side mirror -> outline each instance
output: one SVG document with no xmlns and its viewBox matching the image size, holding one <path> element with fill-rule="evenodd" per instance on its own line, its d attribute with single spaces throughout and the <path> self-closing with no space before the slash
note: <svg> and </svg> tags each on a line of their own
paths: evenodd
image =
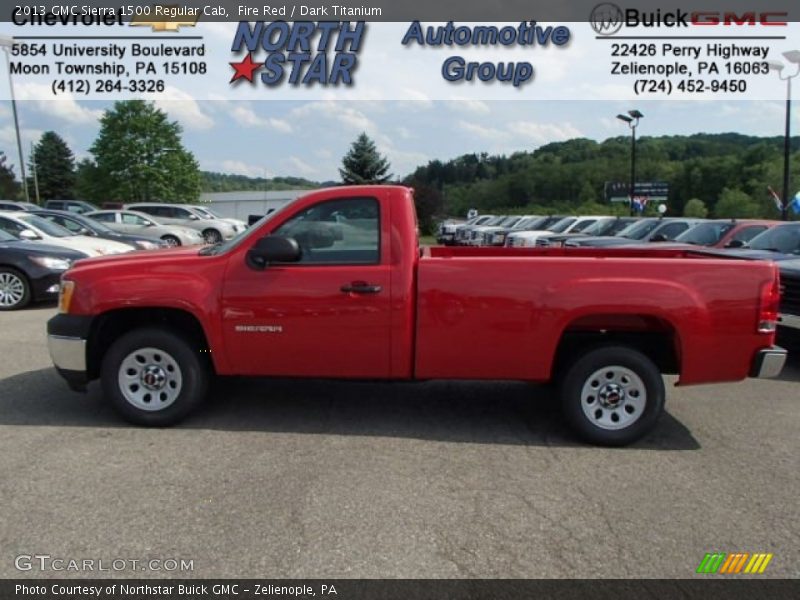
<svg viewBox="0 0 800 600">
<path fill-rule="evenodd" d="M 275 262 L 296 262 L 300 260 L 302 252 L 297 241 L 293 238 L 276 235 L 261 237 L 247 253 L 246 258 L 248 265 L 257 270 L 263 270 L 269 264 Z"/>
<path fill-rule="evenodd" d="M 732 240 L 724 247 L 729 248 L 741 248 L 745 246 L 745 243 L 741 240 Z"/>
<path fill-rule="evenodd" d="M 651 238 L 651 242 L 664 242 L 668 241 L 668 239 L 666 235 L 662 234 L 657 234 Z"/>
<path fill-rule="evenodd" d="M 30 241 L 39 240 L 42 238 L 37 233 L 32 230 L 28 229 L 23 229 L 19 234 L 20 239 Z"/>
<path fill-rule="evenodd" d="M 189 217 L 190 220 L 199 220 L 199 217 L 197 215 L 191 214 Z"/>
</svg>

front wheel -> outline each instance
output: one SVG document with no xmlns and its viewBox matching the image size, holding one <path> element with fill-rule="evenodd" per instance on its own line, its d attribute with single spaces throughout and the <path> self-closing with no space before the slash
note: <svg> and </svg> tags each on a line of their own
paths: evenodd
<svg viewBox="0 0 800 600">
<path fill-rule="evenodd" d="M 122 417 L 134 424 L 159 427 L 172 425 L 180 421 L 201 403 L 207 392 L 209 376 L 200 355 L 200 349 L 175 333 L 152 328 L 142 328 L 128 333 L 112 344 L 103 361 L 101 373 L 101 382 L 104 395 Z"/>
<path fill-rule="evenodd" d="M 176 236 L 170 235 L 166 235 L 161 238 L 168 246 L 172 247 L 176 247 L 181 246 L 181 242 Z"/>
<path fill-rule="evenodd" d="M 607 446 L 623 446 L 636 441 L 652 430 L 663 411 L 665 399 L 664 383 L 659 369 L 647 356 L 636 350 L 621 346 L 604 346 L 588 352 L 579 358 L 564 374 L 561 384 L 561 401 L 565 417 L 580 436 L 592 443 Z"/>
<path fill-rule="evenodd" d="M 222 236 L 219 231 L 212 229 L 208 229 L 203 231 L 203 235 L 205 243 L 211 245 L 219 244 L 222 240 Z"/>
<path fill-rule="evenodd" d="M 14 269 L 3 267 L 0 270 L 0 310 L 8 311 L 23 308 L 31 301 L 31 293 L 30 286 L 25 276 Z"/>
</svg>

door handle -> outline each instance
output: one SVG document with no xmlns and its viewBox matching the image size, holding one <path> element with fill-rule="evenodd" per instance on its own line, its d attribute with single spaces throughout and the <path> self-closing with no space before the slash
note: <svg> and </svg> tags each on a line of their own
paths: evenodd
<svg viewBox="0 0 800 600">
<path fill-rule="evenodd" d="M 376 294 L 382 292 L 382 287 L 379 285 L 372 285 L 363 281 L 356 281 L 344 285 L 340 288 L 341 292 L 346 293 L 369 294 Z"/>
</svg>

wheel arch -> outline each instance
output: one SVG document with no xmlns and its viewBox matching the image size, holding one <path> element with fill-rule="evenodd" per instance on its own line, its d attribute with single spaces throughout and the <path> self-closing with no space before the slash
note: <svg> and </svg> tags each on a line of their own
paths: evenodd
<svg viewBox="0 0 800 600">
<path fill-rule="evenodd" d="M 577 318 L 567 324 L 562 330 L 554 356 L 551 371 L 551 378 L 555 378 L 578 357 L 597 347 L 610 345 L 628 347 L 637 350 L 652 360 L 663 374 L 680 374 L 682 351 L 679 331 L 671 321 L 659 315 L 610 313 L 586 315 Z"/>
<path fill-rule="evenodd" d="M 138 328 L 158 326 L 181 335 L 196 348 L 211 369 L 216 369 L 209 344 L 209 338 L 199 319 L 189 311 L 177 308 L 151 307 L 136 307 L 110 310 L 93 319 L 87 342 L 87 369 L 90 380 L 99 377 L 103 356 L 112 343 L 125 334 Z"/>
</svg>

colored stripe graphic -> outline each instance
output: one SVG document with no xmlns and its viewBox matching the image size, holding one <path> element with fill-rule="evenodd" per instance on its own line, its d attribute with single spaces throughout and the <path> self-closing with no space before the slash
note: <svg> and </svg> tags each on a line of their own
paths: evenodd
<svg viewBox="0 0 800 600">
<path fill-rule="evenodd" d="M 752 555 L 751 559 L 744 571 L 746 573 L 761 574 L 766 570 L 767 566 L 774 556 L 772 553 L 757 553 Z"/>
<path fill-rule="evenodd" d="M 707 553 L 696 570 L 697 573 L 712 574 L 717 572 L 722 564 L 726 557 L 726 553 Z"/>
<path fill-rule="evenodd" d="M 750 553 L 733 553 L 728 555 L 728 557 L 719 571 L 720 574 L 728 574 L 739 573 Z"/>
</svg>

